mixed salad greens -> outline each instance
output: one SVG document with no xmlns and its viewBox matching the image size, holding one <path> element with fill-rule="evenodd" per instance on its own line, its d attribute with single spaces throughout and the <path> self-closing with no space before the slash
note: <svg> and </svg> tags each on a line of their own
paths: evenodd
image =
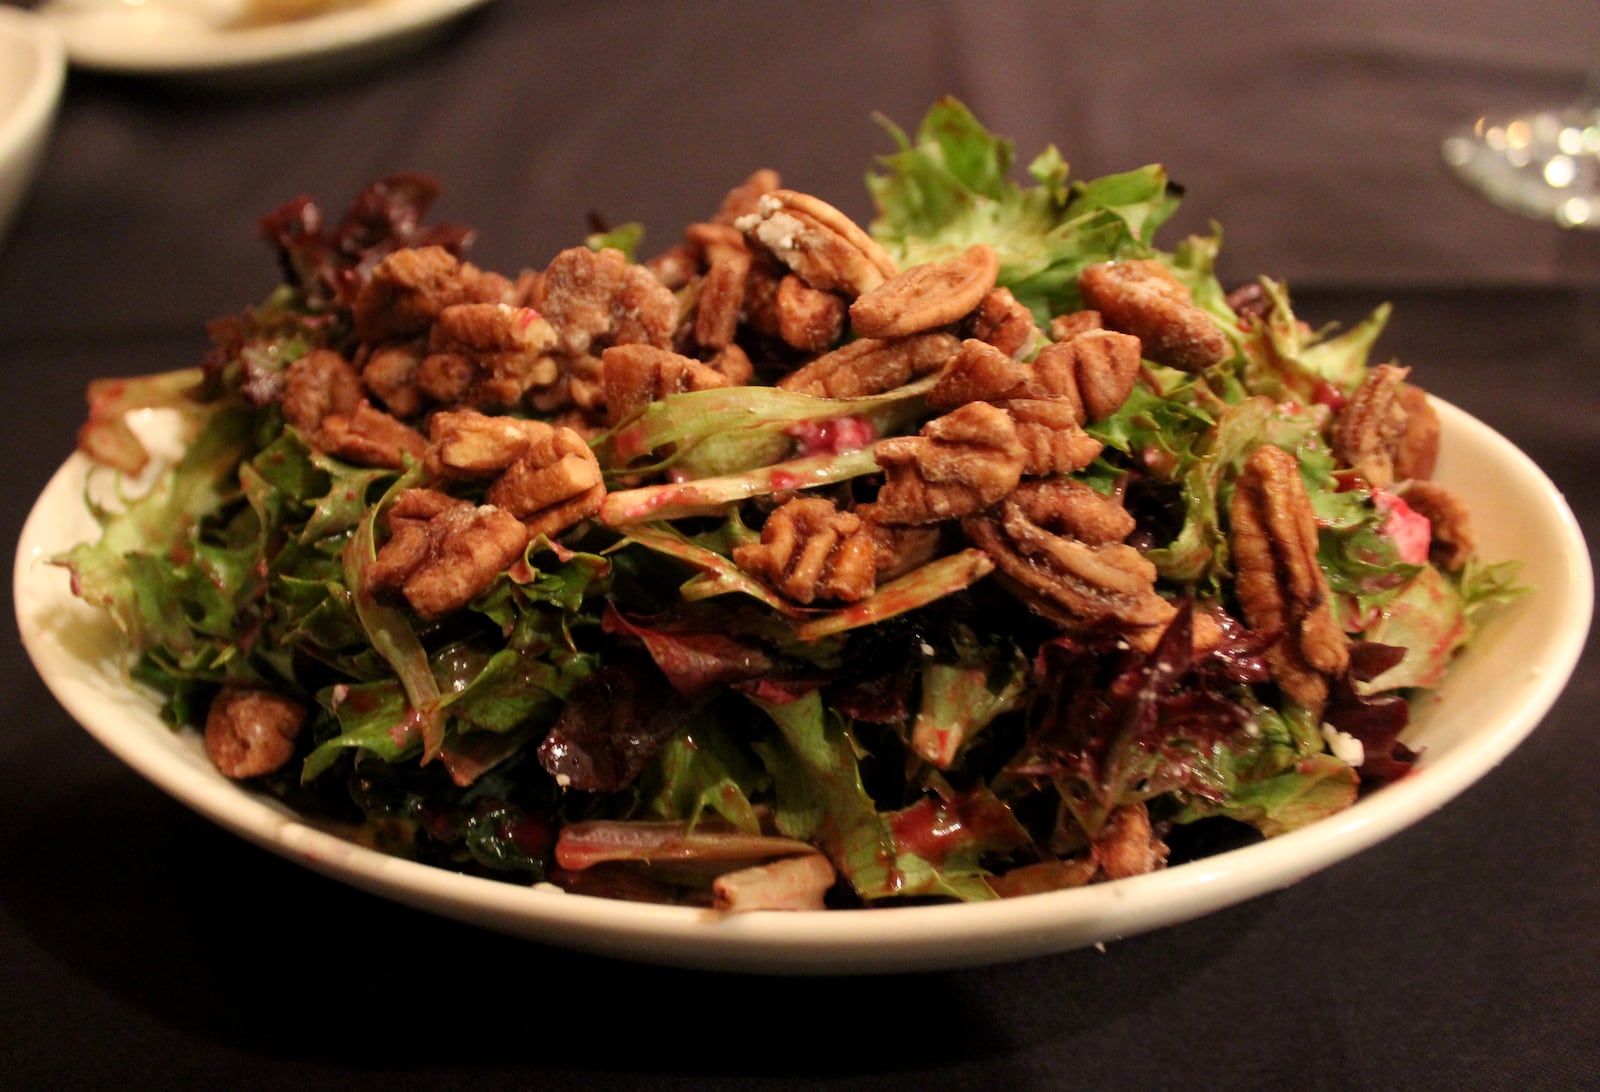
<svg viewBox="0 0 1600 1092">
<path fill-rule="evenodd" d="M 1286 287 L 1267 278 L 1230 295 L 1215 276 L 1220 236 L 1193 237 L 1164 252 L 1153 241 L 1180 196 L 1159 165 L 1080 182 L 1052 147 L 1013 177 L 1012 148 L 951 99 L 939 102 L 912 135 L 886 124 L 896 146 L 866 178 L 878 211 L 869 231 L 903 269 L 985 243 L 999 255 L 999 279 L 1044 329 L 1081 305 L 1078 276 L 1096 262 L 1154 258 L 1176 276 L 1229 339 L 1225 360 L 1194 375 L 1145 360 L 1128 400 L 1088 430 L 1104 449 L 1075 479 L 1122 501 L 1138 526 L 1128 540 L 1156 567 L 1158 592 L 1180 607 L 1160 639 L 1141 651 L 1115 633 L 1044 619 L 992 578 L 981 549 L 945 550 L 856 604 L 795 604 L 732 561 L 779 499 L 803 491 L 845 498 L 870 494 L 880 474 L 873 441 L 913 433 L 929 419 L 928 380 L 846 401 L 753 383 L 665 396 L 592 439 L 609 488 L 601 514 L 532 544 L 461 611 L 432 620 L 366 588 L 389 503 L 428 471 L 356 465 L 315 449 L 268 394 L 291 362 L 317 348 L 349 349 L 354 295 L 381 257 L 405 246 L 467 247 L 470 231 L 423 223 L 433 188 L 410 176 L 375 186 L 331 226 L 303 199 L 266 220 L 286 281 L 259 305 L 211 324 L 212 352 L 198 368 L 94 384 L 82 449 L 113 467 L 136 469 L 143 454 L 123 418 L 145 406 L 172 410 L 188 436 L 185 452 L 145 493 L 93 511 L 104 533 L 62 555 L 78 595 L 107 609 L 136 651 L 131 675 L 157 692 L 172 725 L 197 727 L 225 684 L 292 694 L 312 711 L 292 762 L 254 782 L 307 812 L 355 824 L 371 844 L 448 868 L 623 897 L 709 903 L 715 877 L 777 859 L 821 854 L 827 907 L 989 899 L 1107 879 L 1105 844 L 1122 808 L 1142 804 L 1160 864 L 1311 824 L 1405 773 L 1415 757 L 1399 740 L 1413 690 L 1434 686 L 1489 609 L 1513 595 L 1513 565 L 1432 565 L 1397 497 L 1363 484 L 1329 449 L 1329 414 L 1362 384 L 1387 308 L 1344 332 L 1311 328 L 1295 317 Z M 1263 657 L 1281 636 L 1239 622 L 1229 545 L 1229 500 L 1247 455 L 1266 443 L 1294 453 L 1317 519 L 1320 563 L 1351 646 L 1350 666 L 1320 711 L 1290 701 L 1270 677 Z M 1199 611 L 1226 622 L 1221 640 L 1200 651 L 1190 636 Z M 634 257 L 642 233 L 633 225 L 588 240 Z M 858 424 L 856 442 L 838 442 L 841 422 Z"/>
</svg>

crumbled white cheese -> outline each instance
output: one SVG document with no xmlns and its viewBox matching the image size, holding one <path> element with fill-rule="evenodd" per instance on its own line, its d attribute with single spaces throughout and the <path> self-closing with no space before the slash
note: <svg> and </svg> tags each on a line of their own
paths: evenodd
<svg viewBox="0 0 1600 1092">
<path fill-rule="evenodd" d="M 920 641 L 919 648 L 923 655 L 931 657 L 935 652 L 934 647 L 926 641 Z"/>
<path fill-rule="evenodd" d="M 1337 758 L 1353 767 L 1360 767 L 1364 760 L 1364 747 L 1360 740 L 1349 734 L 1339 730 L 1330 724 L 1324 723 L 1321 727 L 1322 734 L 1327 742 L 1330 752 Z"/>
</svg>

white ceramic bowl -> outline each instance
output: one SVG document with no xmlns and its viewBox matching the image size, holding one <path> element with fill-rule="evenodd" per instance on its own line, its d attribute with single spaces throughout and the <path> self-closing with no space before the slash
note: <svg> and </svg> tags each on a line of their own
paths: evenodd
<svg viewBox="0 0 1600 1092">
<path fill-rule="evenodd" d="M 65 82 L 66 56 L 59 34 L 49 22 L 39 16 L 10 8 L 0 8 L 0 241 L 4 237 L 33 180 L 55 118 Z"/>
<path fill-rule="evenodd" d="M 83 503 L 87 460 L 72 455 L 41 495 L 21 535 L 13 574 L 17 617 L 24 643 L 54 696 L 91 734 L 138 772 L 201 814 L 294 862 L 387 898 L 513 935 L 622 958 L 702 968 L 798 974 L 916 971 L 1017 959 L 1125 937 L 1192 918 L 1297 881 L 1412 826 L 1489 772 L 1534 728 L 1562 691 L 1584 647 L 1594 601 L 1588 546 L 1566 502 L 1544 474 L 1505 438 L 1455 407 L 1438 400 L 1444 442 L 1437 477 L 1470 504 L 1487 559 L 1519 558 L 1532 595 L 1488 626 L 1436 692 L 1419 700 L 1405 741 L 1423 752 L 1415 772 L 1330 818 L 1262 843 L 1130 879 L 995 902 L 882 909 L 722 915 L 706 910 L 616 901 L 462 875 L 374 852 L 223 777 L 209 764 L 197 733 L 166 728 L 151 697 L 129 681 L 116 631 L 105 616 L 72 596 L 66 572 L 45 560 L 97 530 Z M 132 424 L 163 459 L 178 450 L 176 432 L 153 411 L 141 411 Z M 149 867 L 160 868 L 162 847 L 152 846 Z"/>
</svg>

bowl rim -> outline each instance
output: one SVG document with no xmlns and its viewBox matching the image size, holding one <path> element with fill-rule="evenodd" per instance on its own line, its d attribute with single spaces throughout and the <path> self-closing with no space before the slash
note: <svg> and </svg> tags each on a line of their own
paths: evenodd
<svg viewBox="0 0 1600 1092">
<path fill-rule="evenodd" d="M 62 97 L 67 73 L 66 50 L 60 34 L 49 21 L 31 12 L 4 7 L 0 9 L 0 38 L 20 41 L 30 50 L 37 63 L 32 79 L 25 87 L 16 109 L 0 119 L 0 162 L 9 161 L 33 137 L 47 126 Z"/>
</svg>

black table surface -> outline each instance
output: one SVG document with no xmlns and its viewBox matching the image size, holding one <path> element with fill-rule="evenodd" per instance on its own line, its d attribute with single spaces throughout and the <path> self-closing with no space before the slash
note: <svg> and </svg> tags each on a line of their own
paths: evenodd
<svg viewBox="0 0 1600 1092">
<path fill-rule="evenodd" d="M 1436 154 L 1438 132 L 1500 94 L 1548 95 L 1577 77 L 1600 28 L 1591 4 L 1483 3 L 1479 22 L 1423 14 L 1378 33 L 1380 4 L 1225 5 L 1209 39 L 1194 15 L 1158 18 L 1152 5 L 534 5 L 501 0 L 410 57 L 320 81 L 229 88 L 75 73 L 39 181 L 0 254 L 0 446 L 6 471 L 0 530 L 13 543 L 33 499 L 70 449 L 89 378 L 185 366 L 203 351 L 203 320 L 261 297 L 276 275 L 254 221 L 300 191 L 337 210 L 369 179 L 400 168 L 431 171 L 446 185 L 438 215 L 479 227 L 478 261 L 511 272 L 581 238 L 588 215 L 642 220 L 661 246 L 757 165 L 864 216 L 863 171 L 891 147 L 872 111 L 910 127 L 939 93 L 963 95 L 1026 156 L 1053 140 L 1089 175 L 1160 157 L 1168 139 L 1190 185 L 1186 217 L 1228 225 L 1225 269 L 1288 275 L 1303 317 L 1350 324 L 1387 299 L 1396 309 L 1380 350 L 1414 367 L 1417 382 L 1491 424 L 1536 459 L 1564 493 L 1591 542 L 1600 541 L 1600 235 L 1572 235 L 1492 209 L 1445 177 Z M 12 632 L 0 647 L 0 1086 L 214 1088 L 1412 1088 L 1592 1088 L 1600 1077 L 1600 810 L 1596 806 L 1600 656 L 1591 641 L 1565 694 L 1534 734 L 1483 780 L 1415 827 L 1293 886 L 1189 923 L 1094 948 L 982 969 L 862 978 L 765 978 L 643 967 L 506 938 L 392 904 L 302 870 L 211 826 L 121 766 L 54 704 Z"/>
</svg>

